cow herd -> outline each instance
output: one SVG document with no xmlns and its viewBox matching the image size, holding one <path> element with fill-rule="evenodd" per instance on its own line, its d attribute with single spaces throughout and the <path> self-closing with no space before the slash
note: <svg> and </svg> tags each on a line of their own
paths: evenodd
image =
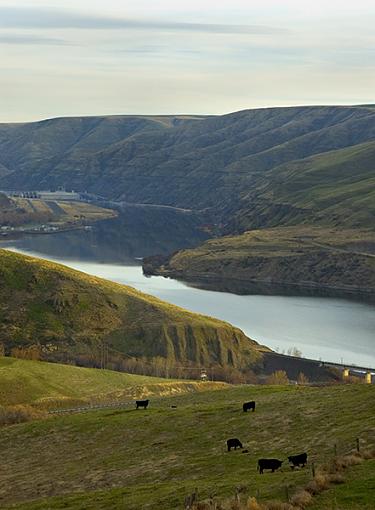
<svg viewBox="0 0 375 510">
<path fill-rule="evenodd" d="M 261 475 L 265 469 L 269 469 L 272 473 L 281 467 L 284 461 L 270 458 L 263 458 L 258 460 L 257 469 Z M 289 465 L 293 469 L 296 467 L 305 467 L 307 463 L 307 453 L 303 453 L 301 454 L 288 456 Z M 236 448 L 243 449 L 243 446 L 241 442 L 238 438 L 232 438 L 227 440 L 227 450 L 229 453 L 232 449 L 237 450 Z M 250 410 L 255 413 L 255 401 L 244 402 L 242 408 L 244 413 Z M 136 400 L 136 409 L 142 408 L 146 410 L 149 404 L 149 399 L 145 400 Z M 243 450 L 243 453 L 248 452 L 247 450 Z M 177 408 L 173 404 L 172 408 Z"/>
<path fill-rule="evenodd" d="M 258 461 L 257 470 L 261 475 L 265 469 L 269 469 L 273 472 L 281 467 L 284 461 L 279 460 L 269 458 L 271 459 L 259 459 Z M 292 469 L 296 467 L 305 467 L 307 462 L 307 453 L 303 453 L 301 454 L 288 456 L 288 460 Z M 227 440 L 227 449 L 229 453 L 233 447 L 234 451 L 238 448 L 242 449 L 243 446 L 241 442 L 238 438 L 232 438 Z M 255 401 L 252 401 L 243 403 L 243 412 L 247 412 L 249 410 L 255 411 Z"/>
</svg>

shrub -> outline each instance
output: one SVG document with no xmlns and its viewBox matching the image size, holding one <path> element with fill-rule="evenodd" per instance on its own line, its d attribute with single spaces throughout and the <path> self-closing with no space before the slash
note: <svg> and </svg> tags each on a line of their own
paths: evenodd
<svg viewBox="0 0 375 510">
<path fill-rule="evenodd" d="M 329 473 L 333 473 L 340 472 L 346 469 L 347 467 L 357 465 L 363 462 L 363 458 L 360 454 L 356 453 L 357 454 L 353 454 L 342 456 L 336 457 L 331 463 L 327 470 Z"/>
<path fill-rule="evenodd" d="M 361 457 L 366 460 L 369 460 L 375 458 L 375 449 L 367 449 L 362 451 L 361 452 Z"/>
<path fill-rule="evenodd" d="M 325 490 L 329 489 L 329 475 L 323 474 L 324 473 L 319 473 L 306 485 L 305 489 L 306 491 L 313 495 L 318 494 Z"/>
<path fill-rule="evenodd" d="M 284 385 L 289 383 L 288 377 L 286 372 L 283 370 L 277 370 L 267 378 L 267 384 L 272 385 Z"/>
<path fill-rule="evenodd" d="M 269 501 L 271 502 L 267 502 L 264 507 L 265 510 L 296 510 L 292 504 L 286 503 L 278 501 Z"/>
<path fill-rule="evenodd" d="M 341 473 L 336 473 L 329 475 L 329 482 L 335 484 L 341 484 L 345 482 L 345 479 Z"/>
<path fill-rule="evenodd" d="M 9 406 L 5 407 L 0 405 L 0 425 L 8 425 L 30 421 L 39 417 L 43 416 L 43 413 L 37 411 L 30 406 L 24 405 L 18 405 L 14 406 Z"/>
<path fill-rule="evenodd" d="M 306 490 L 302 490 L 298 492 L 291 498 L 291 503 L 292 505 L 303 509 L 309 505 L 312 499 L 312 498 L 311 494 L 307 491 Z"/>
<path fill-rule="evenodd" d="M 347 455 L 344 457 L 344 461 L 346 465 L 346 467 L 357 465 L 362 463 L 363 461 L 363 460 L 360 455 L 356 454 L 349 454 L 351 455 Z"/>
<path fill-rule="evenodd" d="M 250 497 L 247 502 L 246 506 L 246 510 L 263 510 L 262 506 L 257 502 L 256 498 L 252 497 Z"/>
<path fill-rule="evenodd" d="M 302 372 L 300 372 L 297 379 L 297 383 L 301 385 L 306 384 L 310 381 L 309 380 L 307 376 Z"/>
</svg>

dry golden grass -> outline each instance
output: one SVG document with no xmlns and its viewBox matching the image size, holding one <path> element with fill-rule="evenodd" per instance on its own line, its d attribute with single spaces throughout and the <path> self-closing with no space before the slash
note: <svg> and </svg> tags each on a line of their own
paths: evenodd
<svg viewBox="0 0 375 510">
<path fill-rule="evenodd" d="M 0 406 L 0 426 L 5 425 L 11 425 L 37 419 L 42 418 L 46 416 L 42 411 L 35 409 L 28 405 L 16 405 L 14 406 Z"/>
<path fill-rule="evenodd" d="M 296 507 L 303 509 L 307 507 L 310 503 L 312 499 L 312 494 L 305 490 L 301 490 L 296 493 L 291 499 L 291 504 Z"/>
</svg>

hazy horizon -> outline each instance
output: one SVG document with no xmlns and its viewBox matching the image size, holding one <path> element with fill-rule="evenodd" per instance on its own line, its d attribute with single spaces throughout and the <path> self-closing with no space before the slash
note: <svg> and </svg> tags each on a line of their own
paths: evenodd
<svg viewBox="0 0 375 510">
<path fill-rule="evenodd" d="M 21 120 L 17 121 L 0 121 L 0 124 L 17 124 L 41 122 L 51 120 L 63 118 L 92 117 L 182 117 L 186 116 L 193 117 L 195 116 L 200 117 L 208 117 L 228 115 L 244 111 L 264 109 L 287 108 L 318 107 L 322 106 L 347 107 L 364 107 L 368 106 L 372 108 L 373 104 L 337 104 L 329 103 L 323 104 L 306 104 L 284 105 L 269 105 L 250 108 L 244 108 L 237 110 L 218 113 L 198 113 L 194 112 L 188 113 L 184 112 L 168 113 L 156 113 L 150 114 L 144 113 L 140 114 L 134 113 L 108 113 L 104 114 L 98 113 L 93 113 L 81 115 L 77 114 L 57 115 L 55 116 L 32 119 L 24 121 Z"/>
<path fill-rule="evenodd" d="M 352 105 L 374 103 L 375 67 L 375 33 L 375 5 L 369 1 L 317 1 L 312 5 L 308 1 L 287 0 L 281 4 L 275 0 L 223 0 L 219 3 L 212 0 L 151 1 L 109 0 L 0 0 L 0 49 L 2 60 L 0 83 L 1 111 L 0 122 L 26 122 L 58 117 L 116 115 L 218 115 L 246 109 L 308 105 Z"/>
</svg>

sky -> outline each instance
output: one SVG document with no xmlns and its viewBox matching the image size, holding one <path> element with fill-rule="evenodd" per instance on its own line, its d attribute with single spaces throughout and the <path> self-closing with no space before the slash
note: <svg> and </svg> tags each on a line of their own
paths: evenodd
<svg viewBox="0 0 375 510">
<path fill-rule="evenodd" d="M 375 103 L 375 1 L 294 0 L 0 0 L 0 122 L 25 122 L 60 116 L 127 114 L 221 114 L 249 108 L 311 104 L 352 104 Z"/>
</svg>

